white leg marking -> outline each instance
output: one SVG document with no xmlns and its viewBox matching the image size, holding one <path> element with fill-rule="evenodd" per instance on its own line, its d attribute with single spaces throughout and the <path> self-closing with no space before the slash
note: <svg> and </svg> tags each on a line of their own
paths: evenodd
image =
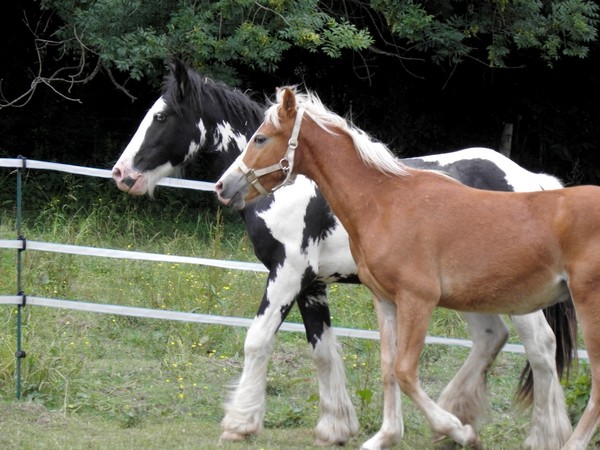
<svg viewBox="0 0 600 450">
<path fill-rule="evenodd" d="M 441 394 L 437 403 L 444 409 L 457 416 L 463 424 L 469 424 L 476 428 L 488 410 L 488 403 L 485 383 L 487 370 L 508 338 L 508 329 L 500 317 L 496 315 L 489 315 L 469 313 L 462 313 L 468 324 L 473 345 L 466 361 Z"/>
<path fill-rule="evenodd" d="M 263 316 L 256 317 L 248 331 L 245 342 L 244 351 L 244 363 L 242 373 L 238 383 L 224 407 L 225 415 L 221 423 L 224 430 L 221 439 L 226 440 L 242 440 L 251 435 L 258 434 L 262 429 L 266 406 L 266 380 L 268 361 L 271 354 L 275 338 L 275 332 L 280 323 L 280 311 L 269 307 Z"/>
<path fill-rule="evenodd" d="M 350 438 L 358 434 L 359 426 L 354 407 L 347 392 L 345 370 L 340 351 L 334 332 L 331 328 L 326 328 L 316 346 L 313 353 L 318 374 L 320 401 L 320 416 L 315 431 L 316 445 L 337 445 L 346 443 Z"/>
<path fill-rule="evenodd" d="M 533 373 L 534 381 L 534 403 L 531 429 L 524 445 L 527 449 L 545 449 L 549 450 L 560 449 L 567 440 L 571 434 L 572 430 L 566 407 L 563 389 L 558 378 L 555 361 L 556 343 L 555 337 L 542 312 L 538 311 L 530 314 L 511 317 L 522 341 Z"/>
</svg>

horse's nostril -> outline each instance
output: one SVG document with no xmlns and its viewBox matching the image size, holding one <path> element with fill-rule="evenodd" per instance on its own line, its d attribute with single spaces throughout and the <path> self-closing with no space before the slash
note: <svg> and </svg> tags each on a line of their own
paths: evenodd
<svg viewBox="0 0 600 450">
<path fill-rule="evenodd" d="M 112 171 L 112 176 L 113 180 L 117 181 L 121 180 L 122 176 L 122 173 L 120 169 L 116 167 L 114 167 Z"/>
<path fill-rule="evenodd" d="M 131 177 L 127 177 L 123 179 L 120 181 L 131 189 L 135 184 L 137 180 Z"/>
<path fill-rule="evenodd" d="M 222 191 L 223 187 L 223 183 L 222 181 L 218 181 L 215 185 L 215 190 L 218 194 L 219 193 Z"/>
</svg>

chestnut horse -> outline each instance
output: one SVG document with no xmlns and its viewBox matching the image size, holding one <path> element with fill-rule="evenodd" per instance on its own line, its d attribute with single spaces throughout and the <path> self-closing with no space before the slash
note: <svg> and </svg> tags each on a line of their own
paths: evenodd
<svg viewBox="0 0 600 450">
<path fill-rule="evenodd" d="M 231 166 L 215 185 L 221 203 L 240 208 L 259 195 L 291 182 L 298 173 L 314 180 L 349 234 L 350 248 L 357 265 L 359 278 L 373 293 L 381 334 L 381 360 L 384 388 L 384 416 L 381 429 L 362 446 L 366 449 L 388 448 L 399 442 L 403 435 L 399 388 L 416 404 L 428 421 L 435 435 L 449 437 L 460 445 L 479 447 L 481 443 L 474 429 L 434 402 L 419 385 L 417 368 L 431 314 L 436 306 L 480 313 L 525 314 L 572 297 L 588 350 L 592 374 L 591 400 L 563 449 L 585 449 L 600 422 L 600 326 L 600 188 L 592 186 L 575 187 L 550 191 L 523 193 L 492 192 L 470 188 L 443 174 L 409 168 L 391 154 L 385 146 L 366 145 L 366 135 L 326 109 L 314 94 L 300 95 L 291 87 L 278 91 L 277 102 L 267 110 L 265 119 L 236 163 Z"/>
</svg>

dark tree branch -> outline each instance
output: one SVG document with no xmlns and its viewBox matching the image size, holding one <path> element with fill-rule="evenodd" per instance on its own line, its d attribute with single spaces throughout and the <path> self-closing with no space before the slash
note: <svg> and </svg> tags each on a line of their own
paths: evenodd
<svg viewBox="0 0 600 450">
<path fill-rule="evenodd" d="M 50 18 L 44 21 L 40 20 L 33 26 L 25 15 L 24 22 L 33 37 L 36 55 L 36 70 L 32 72 L 33 78 L 28 89 L 23 93 L 10 101 L 6 96 L 2 88 L 2 80 L 0 80 L 0 110 L 9 107 L 23 108 L 30 102 L 39 86 L 46 86 L 58 96 L 68 101 L 81 103 L 81 99 L 71 96 L 74 86 L 88 84 L 97 76 L 101 69 L 107 74 L 114 86 L 133 101 L 137 98 L 126 89 L 125 83 L 119 83 L 113 75 L 109 67 L 105 66 L 97 54 L 85 45 L 78 35 L 77 30 L 73 29 L 73 37 L 67 40 L 58 41 L 42 38 L 49 26 Z M 78 50 L 72 53 L 78 56 L 77 64 L 66 65 L 57 69 L 49 75 L 45 75 L 46 59 L 54 48 L 62 51 L 55 61 L 67 60 L 71 54 L 67 49 L 67 44 L 73 41 L 77 42 Z M 89 61 L 90 54 L 96 59 L 95 63 Z"/>
</svg>

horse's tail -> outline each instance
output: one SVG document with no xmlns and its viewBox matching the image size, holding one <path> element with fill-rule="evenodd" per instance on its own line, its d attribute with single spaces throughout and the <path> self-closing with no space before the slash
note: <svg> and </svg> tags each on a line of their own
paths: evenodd
<svg viewBox="0 0 600 450">
<path fill-rule="evenodd" d="M 557 372 L 560 379 L 565 371 L 568 378 L 569 371 L 573 361 L 577 359 L 577 323 L 575 310 L 572 302 L 570 298 L 568 301 L 558 303 L 543 310 L 545 316 L 556 337 L 556 353 L 555 357 Z M 534 382 L 533 375 L 529 361 L 528 361 L 522 372 L 519 380 L 517 393 L 515 397 L 517 403 L 525 407 L 531 405 L 533 400 L 533 388 Z"/>
</svg>

